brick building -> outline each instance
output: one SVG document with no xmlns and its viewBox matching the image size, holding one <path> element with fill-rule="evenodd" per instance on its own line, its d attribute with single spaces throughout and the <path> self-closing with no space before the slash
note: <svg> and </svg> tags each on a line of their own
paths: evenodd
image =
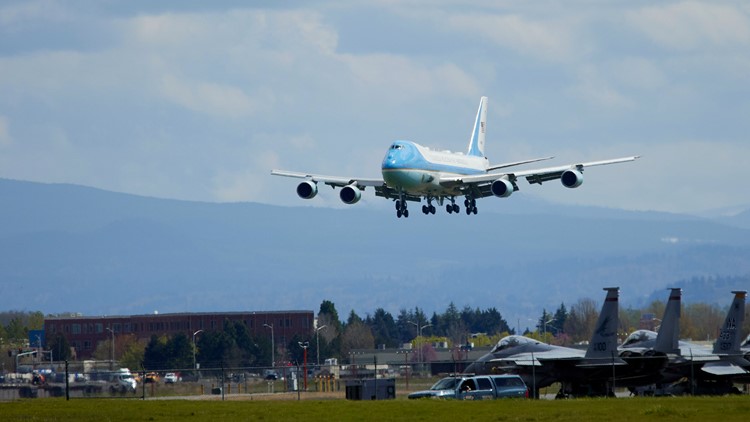
<svg viewBox="0 0 750 422">
<path fill-rule="evenodd" d="M 148 341 L 152 335 L 166 335 L 170 337 L 182 332 L 190 338 L 199 330 L 210 331 L 222 329 L 225 320 L 242 322 L 246 325 L 251 335 L 255 337 L 266 336 L 270 341 L 273 330 L 274 341 L 277 347 L 284 347 L 296 335 L 304 337 L 311 336 L 314 329 L 314 311 L 270 311 L 268 312 L 231 312 L 150 314 L 123 316 L 95 316 L 47 317 L 44 322 L 45 336 L 48 344 L 57 333 L 62 333 L 75 350 L 77 359 L 90 359 L 99 342 L 111 340 L 113 332 L 116 339 L 117 335 L 132 334 L 139 340 Z M 272 326 L 272 330 L 264 325 Z"/>
</svg>

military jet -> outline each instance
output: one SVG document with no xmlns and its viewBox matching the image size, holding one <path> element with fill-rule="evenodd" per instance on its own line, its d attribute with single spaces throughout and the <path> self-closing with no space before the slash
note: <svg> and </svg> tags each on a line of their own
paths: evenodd
<svg viewBox="0 0 750 422">
<path fill-rule="evenodd" d="M 631 334 L 620 348 L 620 357 L 632 364 L 641 360 L 645 363 L 657 359 L 666 359 L 666 363 L 658 372 L 654 385 L 630 389 L 636 394 L 723 394 L 737 392 L 732 383 L 741 378 L 747 378 L 749 374 L 750 362 L 743 357 L 743 353 L 740 349 L 740 329 L 744 321 L 746 291 L 732 291 L 735 296 L 713 349 L 691 342 L 679 340 L 679 329 L 681 289 L 671 289 L 670 297 L 665 310 L 661 326 L 658 333 L 648 330 L 638 330 Z"/>
<path fill-rule="evenodd" d="M 520 375 L 537 399 L 539 390 L 559 381 L 562 385 L 558 397 L 593 395 L 611 395 L 615 385 L 613 381 L 617 379 L 616 368 L 627 366 L 626 362 L 617 356 L 618 304 L 619 288 L 604 288 L 607 293 L 594 333 L 586 351 L 579 349 L 550 345 L 527 337 L 516 335 L 507 336 L 500 340 L 493 350 L 468 366 L 465 372 L 478 374 L 495 373 L 514 373 Z"/>
</svg>

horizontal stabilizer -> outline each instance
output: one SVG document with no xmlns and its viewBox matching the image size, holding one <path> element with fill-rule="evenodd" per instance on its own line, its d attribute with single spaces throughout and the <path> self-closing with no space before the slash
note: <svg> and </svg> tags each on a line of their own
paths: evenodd
<svg viewBox="0 0 750 422">
<path fill-rule="evenodd" d="M 737 375 L 741 375 L 749 373 L 744 369 L 730 362 L 721 361 L 719 362 L 711 362 L 706 364 L 701 367 L 701 370 L 710 374 L 720 376 Z"/>
</svg>

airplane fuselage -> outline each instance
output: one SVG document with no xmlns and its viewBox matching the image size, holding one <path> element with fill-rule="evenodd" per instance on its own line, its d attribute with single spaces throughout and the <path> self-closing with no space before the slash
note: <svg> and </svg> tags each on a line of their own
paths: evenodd
<svg viewBox="0 0 750 422">
<path fill-rule="evenodd" d="M 445 151 L 435 151 L 411 141 L 395 141 L 389 149 L 382 163 L 382 173 L 384 181 L 390 186 L 396 189 L 401 189 L 406 193 L 418 196 L 436 196 L 457 195 L 458 191 L 451 188 L 447 188 L 440 185 L 440 179 L 449 176 L 473 175 L 486 173 L 489 163 L 486 158 Z"/>
</svg>

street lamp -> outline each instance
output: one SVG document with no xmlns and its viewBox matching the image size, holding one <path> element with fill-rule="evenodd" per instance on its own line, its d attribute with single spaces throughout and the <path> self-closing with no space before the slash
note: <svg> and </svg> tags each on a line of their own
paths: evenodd
<svg viewBox="0 0 750 422">
<path fill-rule="evenodd" d="M 271 330 L 272 350 L 272 370 L 275 369 L 275 348 L 274 333 L 274 329 L 273 324 L 265 324 L 264 322 L 263 326 L 268 328 Z"/>
<path fill-rule="evenodd" d="M 307 350 L 309 346 L 309 342 L 305 341 L 304 343 L 302 342 L 298 342 L 299 346 L 303 348 L 304 354 L 303 353 L 303 358 L 304 366 L 303 364 L 304 376 L 304 388 L 306 392 L 307 390 Z"/>
<path fill-rule="evenodd" d="M 319 357 L 319 331 L 327 327 L 327 325 L 323 325 L 321 326 L 316 328 L 316 363 L 318 367 L 320 366 Z"/>
<path fill-rule="evenodd" d="M 112 334 L 111 349 L 111 353 L 110 370 L 114 369 L 113 368 L 114 359 L 115 351 L 115 332 L 111 329 L 107 327 L 106 326 L 106 330 L 110 332 Z"/>
<path fill-rule="evenodd" d="M 432 324 L 430 323 L 420 326 L 416 323 L 412 321 L 406 321 L 416 327 L 417 327 L 417 338 L 421 338 L 422 334 L 422 330 L 425 328 L 432 326 Z M 422 351 L 418 344 L 417 343 L 418 353 L 418 363 L 421 364 L 422 362 Z"/>
<path fill-rule="evenodd" d="M 200 329 L 192 333 L 193 353 L 193 357 L 194 369 L 197 369 L 196 354 L 196 335 L 204 331 L 203 329 Z"/>
</svg>

